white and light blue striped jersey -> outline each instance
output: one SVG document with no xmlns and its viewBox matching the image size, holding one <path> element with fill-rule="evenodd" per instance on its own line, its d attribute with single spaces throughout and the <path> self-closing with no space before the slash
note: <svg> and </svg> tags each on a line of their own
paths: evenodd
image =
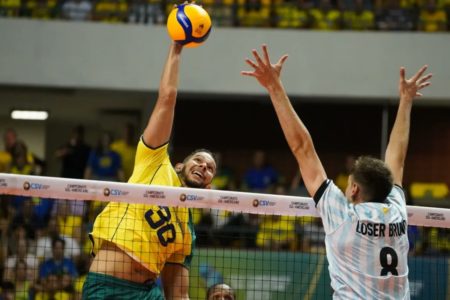
<svg viewBox="0 0 450 300">
<path fill-rule="evenodd" d="M 331 285 L 334 291 L 333 299 L 410 299 L 407 258 L 409 247 L 407 232 L 407 214 L 405 196 L 401 187 L 395 185 L 384 203 L 368 202 L 355 205 L 349 202 L 340 189 L 330 180 L 326 180 L 319 189 L 314 198 L 317 204 L 317 208 L 321 216 L 326 235 L 325 240 L 327 257 L 329 264 L 329 271 L 331 279 Z"/>
</svg>

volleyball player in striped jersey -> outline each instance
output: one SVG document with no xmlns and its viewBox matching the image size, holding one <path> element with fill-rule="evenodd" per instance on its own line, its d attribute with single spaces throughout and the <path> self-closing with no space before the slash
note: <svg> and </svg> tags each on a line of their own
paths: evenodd
<svg viewBox="0 0 450 300">
<path fill-rule="evenodd" d="M 408 145 L 410 126 L 410 115 L 414 97 L 421 96 L 420 90 L 430 85 L 431 74 L 423 76 L 428 66 L 423 67 L 410 79 L 405 79 L 405 68 L 400 68 L 399 93 L 400 97 L 397 115 L 391 134 L 384 161 L 368 157 L 361 157 L 357 160 L 349 177 L 345 194 L 340 191 L 333 182 L 329 180 L 314 147 L 312 139 L 307 129 L 294 110 L 281 82 L 280 74 L 287 55 L 282 56 L 275 65 L 270 62 L 267 46 L 262 45 L 262 58 L 256 50 L 252 50 L 255 60 L 245 59 L 254 70 L 241 72 L 245 75 L 255 77 L 262 86 L 267 89 L 284 133 L 290 147 L 298 162 L 306 187 L 315 200 L 326 234 L 325 242 L 334 299 L 410 299 L 407 258 L 408 253 L 407 220 L 407 213 L 404 193 L 401 187 L 405 158 Z"/>
</svg>

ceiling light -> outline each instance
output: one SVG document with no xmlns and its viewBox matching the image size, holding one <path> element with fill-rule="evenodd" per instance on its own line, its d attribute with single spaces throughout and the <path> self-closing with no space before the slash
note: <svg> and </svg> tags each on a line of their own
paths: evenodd
<svg viewBox="0 0 450 300">
<path fill-rule="evenodd" d="M 23 120 L 45 120 L 48 118 L 49 114 L 47 111 L 43 111 L 25 110 L 13 110 L 11 113 L 11 117 L 12 119 Z"/>
</svg>

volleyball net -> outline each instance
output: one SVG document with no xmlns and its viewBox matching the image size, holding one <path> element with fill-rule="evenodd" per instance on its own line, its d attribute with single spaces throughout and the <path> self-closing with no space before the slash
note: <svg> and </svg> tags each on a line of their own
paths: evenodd
<svg viewBox="0 0 450 300">
<path fill-rule="evenodd" d="M 81 289 L 91 262 L 91 246 L 88 236 L 96 217 L 110 201 L 115 203 L 156 205 L 162 207 L 185 207 L 191 209 L 196 235 L 196 244 L 190 268 L 190 299 L 206 299 L 206 290 L 218 283 L 226 283 L 234 289 L 238 299 L 330 299 L 332 294 L 324 243 L 325 234 L 313 200 L 306 197 L 173 187 L 87 180 L 6 174 L 0 173 L 0 215 L 1 245 L 0 264 L 2 280 L 2 293 L 13 293 L 15 299 L 81 299 Z M 450 299 L 450 292 L 447 287 L 450 280 L 448 253 L 450 249 L 450 209 L 408 206 L 408 234 L 410 242 L 409 273 L 411 299 Z M 169 228 L 158 233 L 163 242 L 170 242 L 173 236 Z M 149 218 L 149 225 L 159 223 Z M 161 216 L 167 217 L 167 212 L 162 209 Z M 64 262 L 62 267 L 58 264 L 57 259 Z"/>
</svg>

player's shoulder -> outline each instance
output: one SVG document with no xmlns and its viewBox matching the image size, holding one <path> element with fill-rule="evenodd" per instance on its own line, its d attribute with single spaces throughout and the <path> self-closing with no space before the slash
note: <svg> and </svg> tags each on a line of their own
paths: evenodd
<svg viewBox="0 0 450 300">
<path fill-rule="evenodd" d="M 391 190 L 391 191 L 387 197 L 386 202 L 389 203 L 405 203 L 406 199 L 405 193 L 403 189 L 400 185 L 394 184 Z"/>
<path fill-rule="evenodd" d="M 142 137 L 141 138 L 138 143 L 138 145 L 136 151 L 136 160 L 138 161 L 145 160 L 146 162 L 150 162 L 147 160 L 155 161 L 155 163 L 159 163 L 165 160 L 169 160 L 169 154 L 168 152 L 169 144 L 168 142 L 157 147 L 152 147 L 146 144 Z"/>
<path fill-rule="evenodd" d="M 345 198 L 345 196 L 343 193 L 335 183 L 330 179 L 325 179 L 324 181 L 318 189 L 315 194 L 313 198 L 316 203 L 317 204 L 321 199 L 328 198 Z"/>
</svg>

